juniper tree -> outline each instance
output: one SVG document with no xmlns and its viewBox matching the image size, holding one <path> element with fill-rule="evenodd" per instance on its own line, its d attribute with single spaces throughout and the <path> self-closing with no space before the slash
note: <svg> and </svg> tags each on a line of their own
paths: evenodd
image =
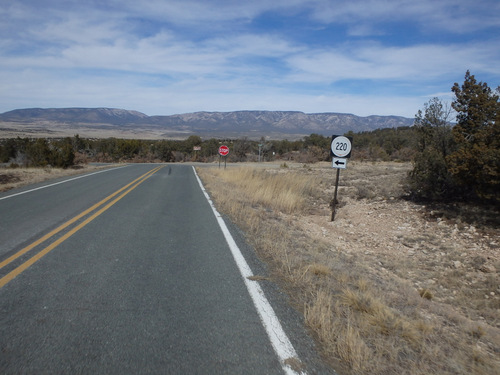
<svg viewBox="0 0 500 375">
<path fill-rule="evenodd" d="M 450 117 L 451 109 L 437 98 L 432 98 L 429 102 L 424 104 L 425 112 L 419 110 L 415 117 L 414 126 L 417 137 L 417 152 L 414 158 L 413 169 L 409 175 L 409 184 L 410 194 L 415 198 L 429 200 L 449 200 L 456 196 L 456 184 L 452 175 L 449 171 L 446 159 L 452 151 L 454 147 L 451 131 Z"/>
<path fill-rule="evenodd" d="M 480 198 L 500 202 L 500 113 L 499 95 L 491 90 L 486 83 L 479 82 L 467 70 L 463 86 L 455 83 L 451 90 L 455 93 L 456 98 L 452 104 L 453 109 L 457 112 L 457 123 L 453 130 L 453 136 L 457 146 L 457 150 L 447 157 L 450 172 L 454 175 L 465 191 Z"/>
</svg>

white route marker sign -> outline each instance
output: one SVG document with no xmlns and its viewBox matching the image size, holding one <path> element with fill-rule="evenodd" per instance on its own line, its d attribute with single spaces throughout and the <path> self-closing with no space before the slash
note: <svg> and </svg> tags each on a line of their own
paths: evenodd
<svg viewBox="0 0 500 375">
<path fill-rule="evenodd" d="M 332 156 L 334 156 L 338 158 L 349 158 L 351 153 L 352 145 L 351 141 L 348 137 L 342 136 L 332 136 L 331 148 Z"/>
</svg>

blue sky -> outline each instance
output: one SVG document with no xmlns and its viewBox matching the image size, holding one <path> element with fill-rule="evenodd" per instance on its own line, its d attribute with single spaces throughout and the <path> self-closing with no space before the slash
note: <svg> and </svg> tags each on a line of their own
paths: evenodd
<svg viewBox="0 0 500 375">
<path fill-rule="evenodd" d="M 339 112 L 360 115 L 399 115 L 411 117 L 433 96 L 449 103 L 454 99 L 450 90 L 454 82 L 462 83 L 467 70 L 494 89 L 500 84 L 500 0 L 255 0 L 249 1 L 213 0 L 4 0 L 0 4 L 0 113 L 18 108 L 109 107 L 141 111 L 149 115 L 166 115 L 200 111 L 265 110 L 296 110 L 308 113 Z"/>
</svg>

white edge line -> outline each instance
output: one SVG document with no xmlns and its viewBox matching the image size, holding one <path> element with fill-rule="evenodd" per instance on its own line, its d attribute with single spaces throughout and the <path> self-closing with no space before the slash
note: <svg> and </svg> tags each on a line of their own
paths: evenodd
<svg viewBox="0 0 500 375">
<path fill-rule="evenodd" d="M 55 183 L 28 190 L 13 194 L 4 197 L 0 197 L 0 200 L 2 200 L 10 198 L 24 194 L 39 190 L 57 185 L 76 180 L 82 178 L 91 176 L 97 174 L 121 168 L 128 166 L 129 165 L 124 165 L 126 166 L 122 166 L 103 170 L 79 176 L 62 181 Z"/>
<path fill-rule="evenodd" d="M 196 171 L 194 166 L 192 166 L 196 178 L 207 200 L 210 205 L 227 242 L 244 281 L 248 291 L 257 310 L 275 352 L 279 358 L 282 367 L 286 374 L 292 375 L 303 374 L 307 374 L 303 372 L 298 373 L 284 362 L 288 359 L 298 357 L 288 337 L 284 331 L 273 309 L 257 281 L 252 281 L 247 278 L 254 275 L 221 216 L 216 209 L 209 195 L 203 185 Z"/>
</svg>

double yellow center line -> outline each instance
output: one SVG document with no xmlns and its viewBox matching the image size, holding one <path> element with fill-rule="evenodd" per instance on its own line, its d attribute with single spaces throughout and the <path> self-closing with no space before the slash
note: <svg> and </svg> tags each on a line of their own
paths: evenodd
<svg viewBox="0 0 500 375">
<path fill-rule="evenodd" d="M 164 166 L 159 166 L 146 173 L 123 187 L 81 213 L 61 225 L 36 241 L 25 247 L 0 263 L 0 270 L 15 260 L 46 241 L 76 222 L 88 215 L 102 206 L 104 206 L 79 224 L 29 259 L 7 274 L 0 279 L 0 288 L 1 288 L 56 247 L 81 229 L 111 207 L 129 193 L 159 170 Z"/>
</svg>

